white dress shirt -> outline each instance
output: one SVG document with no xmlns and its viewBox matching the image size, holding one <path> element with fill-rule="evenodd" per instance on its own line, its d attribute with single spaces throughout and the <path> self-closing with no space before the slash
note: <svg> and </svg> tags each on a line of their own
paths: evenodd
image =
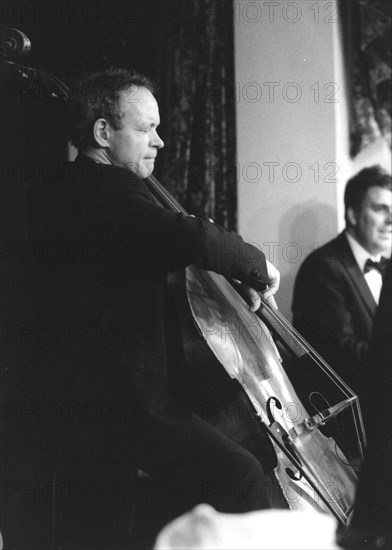
<svg viewBox="0 0 392 550">
<path fill-rule="evenodd" d="M 379 262 L 381 258 L 381 254 L 374 256 L 372 255 L 365 249 L 347 232 L 345 232 L 347 239 L 356 261 L 368 285 L 377 304 L 379 303 L 380 295 L 383 281 L 381 273 L 376 269 L 372 269 L 365 274 L 365 265 L 367 260 L 370 259 L 375 262 Z"/>
</svg>

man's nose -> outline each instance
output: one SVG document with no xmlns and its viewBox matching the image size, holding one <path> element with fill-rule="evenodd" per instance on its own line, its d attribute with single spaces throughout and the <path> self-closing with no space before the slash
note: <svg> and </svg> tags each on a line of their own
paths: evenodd
<svg viewBox="0 0 392 550">
<path fill-rule="evenodd" d="M 155 131 L 153 135 L 152 142 L 152 146 L 158 149 L 162 148 L 164 147 L 164 143 L 162 139 L 160 138 L 159 134 Z"/>
</svg>

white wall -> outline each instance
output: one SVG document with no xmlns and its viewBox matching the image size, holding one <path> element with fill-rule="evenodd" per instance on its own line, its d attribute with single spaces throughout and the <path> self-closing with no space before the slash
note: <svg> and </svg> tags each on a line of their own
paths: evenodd
<svg viewBox="0 0 392 550">
<path fill-rule="evenodd" d="M 235 54 L 237 109 L 239 232 L 248 240 L 258 244 L 281 271 L 282 279 L 278 300 L 281 310 L 289 319 L 294 278 L 301 262 L 310 251 L 336 235 L 343 223 L 342 212 L 338 211 L 337 204 L 350 169 L 348 157 L 347 112 L 342 66 L 338 16 L 331 1 L 309 2 L 305 0 L 294 2 L 285 1 L 275 2 L 235 0 Z M 272 162 L 276 164 L 272 174 Z"/>
</svg>

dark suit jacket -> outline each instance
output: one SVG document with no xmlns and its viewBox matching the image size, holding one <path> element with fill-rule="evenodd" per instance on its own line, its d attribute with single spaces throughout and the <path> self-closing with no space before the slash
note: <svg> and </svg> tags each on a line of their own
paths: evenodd
<svg viewBox="0 0 392 550">
<path fill-rule="evenodd" d="M 293 323 L 298 330 L 346 381 L 355 390 L 359 391 L 360 379 L 363 375 L 368 347 L 377 306 L 363 275 L 360 271 L 344 233 L 308 256 L 299 270 L 295 284 L 293 304 Z"/>
<path fill-rule="evenodd" d="M 167 364 L 167 310 L 166 277 L 168 272 L 182 269 L 191 264 L 235 278 L 264 290 L 267 277 L 265 257 L 260 251 L 244 242 L 240 236 L 211 222 L 164 209 L 156 204 L 143 181 L 127 170 L 95 163 L 82 155 L 74 163 L 64 164 L 51 181 L 38 181 L 36 191 L 41 199 L 35 201 L 30 227 L 30 245 L 37 253 L 29 259 L 23 302 L 26 317 L 38 330 L 38 341 L 25 341 L 29 347 L 28 360 L 37 380 L 35 391 L 41 400 L 51 400 L 61 404 L 62 420 L 69 421 L 73 439 L 81 431 L 79 446 L 92 445 L 92 439 L 104 439 L 103 434 L 118 447 L 122 429 L 128 436 L 124 444 L 129 446 L 129 434 L 142 437 L 153 430 L 155 442 L 161 437 L 170 453 L 175 448 L 168 443 L 173 437 L 173 445 L 186 436 L 191 407 L 188 389 L 188 376 L 184 365 Z M 64 402 L 75 402 L 72 410 L 64 410 Z"/>
</svg>

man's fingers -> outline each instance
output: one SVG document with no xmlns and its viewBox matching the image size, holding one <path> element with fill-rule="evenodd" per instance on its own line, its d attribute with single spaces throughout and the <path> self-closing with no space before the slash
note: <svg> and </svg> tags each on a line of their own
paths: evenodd
<svg viewBox="0 0 392 550">
<path fill-rule="evenodd" d="M 248 301 L 250 311 L 254 312 L 258 310 L 259 309 L 261 305 L 261 301 L 259 293 L 254 289 L 245 285 L 246 284 L 242 284 L 241 287 L 241 292 L 246 295 L 245 296 L 247 303 Z"/>
<path fill-rule="evenodd" d="M 259 309 L 261 305 L 261 301 L 260 297 L 258 293 L 255 294 L 257 294 L 251 302 L 250 308 L 249 308 L 251 312 L 255 312 Z"/>
</svg>

